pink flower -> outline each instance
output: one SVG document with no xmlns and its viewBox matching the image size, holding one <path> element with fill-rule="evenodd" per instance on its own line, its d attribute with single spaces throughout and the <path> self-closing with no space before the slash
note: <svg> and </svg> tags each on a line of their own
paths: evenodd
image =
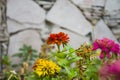
<svg viewBox="0 0 120 80">
<path fill-rule="evenodd" d="M 115 62 L 111 64 L 110 71 L 111 74 L 118 76 L 120 76 L 120 60 L 116 60 Z"/>
<path fill-rule="evenodd" d="M 100 39 L 95 40 L 93 44 L 93 50 L 101 49 L 100 59 L 101 58 L 102 59 L 106 56 L 108 58 L 110 58 L 112 56 L 110 52 L 117 53 L 115 54 L 120 54 L 120 45 L 114 42 L 114 41 L 107 38 L 103 38 L 103 39 L 100 40 Z"/>
<path fill-rule="evenodd" d="M 114 44 L 114 45 L 111 50 L 112 52 L 120 54 L 120 46 L 118 44 Z"/>
<path fill-rule="evenodd" d="M 100 68 L 98 71 L 98 72 L 100 79 L 101 80 L 107 80 L 111 74 L 109 74 L 109 72 L 110 64 L 107 62 L 105 62 Z"/>
<path fill-rule="evenodd" d="M 120 80 L 120 60 L 116 60 L 115 62 L 111 63 L 110 61 L 106 61 L 100 68 L 98 72 L 100 79 L 101 80 L 108 80 L 109 77 L 111 80 Z"/>
<path fill-rule="evenodd" d="M 105 58 L 104 57 L 104 53 L 101 53 L 100 56 L 101 59 Z"/>
</svg>

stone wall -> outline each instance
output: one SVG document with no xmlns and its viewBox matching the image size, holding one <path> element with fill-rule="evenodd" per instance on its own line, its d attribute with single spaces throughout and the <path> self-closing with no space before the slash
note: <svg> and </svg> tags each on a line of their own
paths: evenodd
<svg viewBox="0 0 120 80">
<path fill-rule="evenodd" d="M 120 43 L 120 0 L 55 0 L 51 0 L 51 2 L 47 1 L 35 0 L 8 0 L 7 5 L 7 21 L 8 31 L 10 35 L 9 46 L 8 53 L 11 57 L 11 55 L 17 53 L 19 48 L 24 44 L 26 44 L 30 45 L 35 49 L 40 52 L 40 48 L 43 44 L 50 33 L 56 32 L 60 32 L 60 31 L 64 32 L 68 34 L 70 38 L 70 43 L 74 48 L 78 48 L 83 42 L 87 41 L 91 41 L 91 34 L 93 30 L 93 26 L 94 28 L 94 39 L 99 38 L 106 37 L 114 40 Z"/>
<path fill-rule="evenodd" d="M 0 80 L 1 78 L 1 74 L 3 66 L 2 65 L 2 58 L 3 54 L 7 54 L 8 52 L 7 53 L 8 49 L 9 35 L 8 31 L 7 30 L 7 22 L 6 24 L 7 19 L 6 15 L 6 11 L 7 3 L 6 5 L 7 1 L 8 0 L 0 0 Z"/>
</svg>

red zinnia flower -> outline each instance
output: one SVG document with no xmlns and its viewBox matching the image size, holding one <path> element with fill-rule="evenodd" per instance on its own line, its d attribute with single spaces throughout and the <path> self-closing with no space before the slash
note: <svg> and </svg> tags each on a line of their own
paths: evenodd
<svg viewBox="0 0 120 80">
<path fill-rule="evenodd" d="M 57 34 L 57 38 L 58 42 L 57 44 L 59 45 L 63 43 L 64 44 L 68 43 L 69 39 L 68 35 L 62 32 L 61 32 Z"/>
<path fill-rule="evenodd" d="M 50 34 L 50 35 L 47 40 L 47 44 L 55 44 L 57 41 L 57 34 Z"/>
<path fill-rule="evenodd" d="M 61 32 L 57 34 L 50 34 L 50 35 L 47 40 L 47 44 L 55 44 L 59 45 L 68 43 L 69 39 L 68 35 L 62 32 Z"/>
</svg>

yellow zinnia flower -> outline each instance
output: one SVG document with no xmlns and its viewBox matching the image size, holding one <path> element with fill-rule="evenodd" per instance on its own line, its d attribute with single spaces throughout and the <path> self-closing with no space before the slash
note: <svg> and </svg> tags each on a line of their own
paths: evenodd
<svg viewBox="0 0 120 80">
<path fill-rule="evenodd" d="M 34 64 L 33 68 L 34 70 L 38 75 L 44 77 L 42 76 L 46 76 L 55 75 L 57 73 L 59 73 L 61 68 L 52 61 L 48 61 L 44 59 L 38 59 Z"/>
</svg>

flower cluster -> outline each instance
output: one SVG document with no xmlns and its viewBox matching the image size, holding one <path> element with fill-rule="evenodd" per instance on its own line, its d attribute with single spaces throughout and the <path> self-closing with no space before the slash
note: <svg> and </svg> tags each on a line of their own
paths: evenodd
<svg viewBox="0 0 120 80">
<path fill-rule="evenodd" d="M 81 45 L 79 49 L 78 47 L 76 54 L 78 54 L 76 55 L 82 58 L 78 61 L 77 60 L 77 65 L 79 69 L 79 73 L 81 77 L 83 76 L 83 72 L 84 72 L 87 66 L 86 63 L 87 63 L 87 59 L 90 59 L 90 56 L 92 52 L 92 45 L 88 43 L 85 43 Z"/>
<path fill-rule="evenodd" d="M 53 33 L 55 34 L 50 34 L 50 35 L 47 40 L 47 44 L 55 44 L 59 45 L 68 43 L 69 39 L 68 35 L 62 32 L 60 32 L 57 34 Z"/>
<path fill-rule="evenodd" d="M 16 75 L 18 74 L 13 75 L 13 73 L 10 73 L 10 75 L 4 79 L 2 80 L 15 80 L 21 78 L 18 76 L 24 75 L 25 80 L 67 80 L 109 80 L 120 80 L 120 45 L 114 42 L 114 41 L 107 38 L 100 39 L 96 39 L 93 43 L 90 43 L 86 42 L 81 45 L 80 46 L 78 49 L 74 49 L 72 46 L 68 45 L 69 38 L 68 35 L 63 32 L 58 32 L 60 33 L 54 33 L 50 34 L 45 44 L 46 45 L 41 46 L 41 51 L 39 55 L 39 59 L 37 59 L 33 65 L 33 71 L 31 72 L 30 73 L 31 69 L 28 73 L 29 65 L 28 64 L 36 58 L 38 58 L 38 55 L 30 54 L 28 53 L 35 52 L 37 51 L 33 50 L 30 46 L 23 46 L 23 48 L 20 48 L 20 52 L 17 55 L 17 57 L 22 58 L 22 63 L 21 70 L 20 74 Z M 55 44 L 55 51 L 51 50 L 51 44 Z M 49 61 L 46 59 L 53 60 L 56 62 L 50 61 Z M 26 57 L 22 54 L 26 53 Z M 100 57 L 101 59 L 98 58 Z M 27 72 L 28 74 L 26 75 Z M 22 53 L 21 51 L 22 49 Z M 12 74 L 12 78 L 11 76 Z"/>
<path fill-rule="evenodd" d="M 116 80 L 120 80 L 120 75 L 119 77 L 120 73 L 120 59 L 118 60 L 116 60 L 113 62 L 106 61 L 100 68 L 99 70 L 99 74 L 100 80 L 109 80 L 107 79 Z"/>
<path fill-rule="evenodd" d="M 108 59 L 109 58 L 112 56 L 111 53 L 111 52 L 117 54 L 115 55 L 120 54 L 120 45 L 114 42 L 114 41 L 107 38 L 102 38 L 104 39 L 99 40 L 101 39 L 94 40 L 96 41 L 93 43 L 93 50 L 101 49 L 100 59 L 101 57 L 101 59 L 105 58 L 106 55 Z"/>
<path fill-rule="evenodd" d="M 59 73 L 61 68 L 53 62 L 52 61 L 48 61 L 44 59 L 38 59 L 34 64 L 33 68 L 38 75 L 43 77 L 45 76 L 56 75 L 54 74 Z"/>
<path fill-rule="evenodd" d="M 92 45 L 91 45 L 88 43 L 84 43 L 84 44 L 79 47 L 81 48 L 78 48 L 78 50 L 77 55 L 83 57 L 84 58 L 89 57 L 92 52 Z"/>
</svg>

